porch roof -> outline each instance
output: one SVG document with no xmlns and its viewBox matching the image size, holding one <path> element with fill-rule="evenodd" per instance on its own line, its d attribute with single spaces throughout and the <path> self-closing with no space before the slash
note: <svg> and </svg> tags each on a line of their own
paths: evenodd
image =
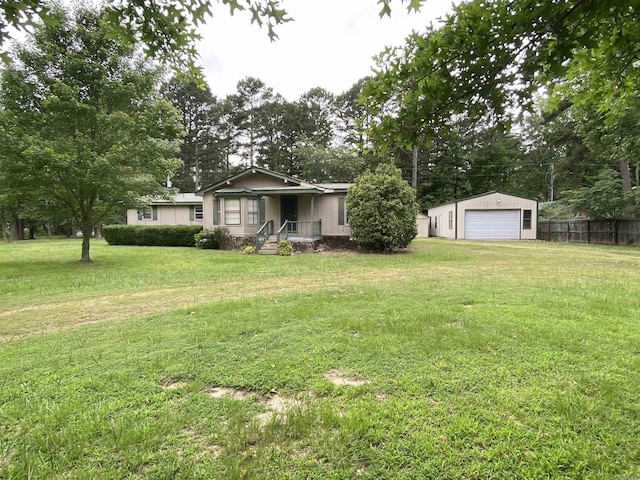
<svg viewBox="0 0 640 480">
<path fill-rule="evenodd" d="M 245 187 L 241 188 L 225 188 L 215 191 L 214 196 L 253 196 L 276 195 L 301 194 L 312 194 L 325 193 L 325 190 L 313 186 L 275 187 L 265 187 L 249 188 Z"/>
<path fill-rule="evenodd" d="M 204 193 L 212 191 L 216 196 L 247 196 L 270 195 L 295 194 L 304 194 L 345 193 L 351 184 L 347 183 L 323 183 L 313 184 L 300 179 L 258 167 L 252 167 L 226 179 L 200 189 L 196 194 L 202 196 Z M 234 182 L 255 174 L 261 174 L 269 177 L 282 183 L 279 185 L 275 184 L 270 186 L 249 188 L 250 187 L 233 187 Z"/>
</svg>

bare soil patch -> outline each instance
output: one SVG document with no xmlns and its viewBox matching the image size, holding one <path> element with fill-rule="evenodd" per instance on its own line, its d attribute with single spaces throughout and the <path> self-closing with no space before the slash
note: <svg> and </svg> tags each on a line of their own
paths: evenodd
<svg viewBox="0 0 640 480">
<path fill-rule="evenodd" d="M 262 396 L 255 392 L 243 389 L 238 389 L 226 387 L 215 387 L 204 390 L 205 393 L 213 398 L 228 398 L 238 400 L 253 399 L 265 407 L 266 411 L 257 415 L 254 419 L 260 427 L 264 427 L 278 415 L 284 418 L 290 410 L 301 407 L 303 404 L 302 399 L 285 396 L 275 393 L 266 396 Z"/>
<path fill-rule="evenodd" d="M 205 393 L 213 398 L 230 398 L 236 400 L 243 400 L 249 398 L 255 398 L 257 394 L 248 390 L 231 388 L 227 387 L 214 387 L 205 390 Z"/>
<path fill-rule="evenodd" d="M 171 390 L 175 390 L 184 388 L 187 385 L 186 382 L 181 381 L 177 381 L 171 378 L 172 377 L 167 377 L 160 382 L 160 386 L 164 389 Z"/>
<path fill-rule="evenodd" d="M 332 369 L 325 373 L 324 378 L 326 379 L 335 385 L 340 386 L 361 386 L 369 383 L 367 380 L 353 375 L 350 375 L 343 371 L 339 369 Z"/>
</svg>

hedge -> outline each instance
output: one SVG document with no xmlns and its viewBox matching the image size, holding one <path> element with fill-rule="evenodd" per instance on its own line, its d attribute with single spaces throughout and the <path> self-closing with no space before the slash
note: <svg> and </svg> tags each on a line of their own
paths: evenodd
<svg viewBox="0 0 640 480">
<path fill-rule="evenodd" d="M 202 230 L 202 226 L 146 226 L 124 225 L 109 225 L 102 228 L 103 236 L 110 245 L 162 246 L 173 246 L 194 247 L 194 235 L 198 233 Z"/>
</svg>

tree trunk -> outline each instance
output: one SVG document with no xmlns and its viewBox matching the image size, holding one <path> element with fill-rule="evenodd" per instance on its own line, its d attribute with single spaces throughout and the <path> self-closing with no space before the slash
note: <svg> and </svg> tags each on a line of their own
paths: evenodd
<svg viewBox="0 0 640 480">
<path fill-rule="evenodd" d="M 12 240 L 24 240 L 24 230 L 22 221 L 17 214 L 13 213 L 13 225 L 11 235 Z"/>
<path fill-rule="evenodd" d="M 413 147 L 412 178 L 412 187 L 416 190 L 417 190 L 417 186 L 418 164 L 418 148 L 415 144 Z"/>
<path fill-rule="evenodd" d="M 81 224 L 82 236 L 82 252 L 80 262 L 91 262 L 90 255 L 90 242 L 93 225 L 89 224 Z"/>
<path fill-rule="evenodd" d="M 47 222 L 43 224 L 45 231 L 48 238 L 50 241 L 52 238 L 52 230 L 50 222 Z"/>
<path fill-rule="evenodd" d="M 621 159 L 619 162 L 620 173 L 622 179 L 623 193 L 630 192 L 632 188 L 630 170 L 628 161 Z"/>
<path fill-rule="evenodd" d="M 619 165 L 622 182 L 622 186 L 623 194 L 626 194 L 632 190 L 631 175 L 629 163 L 628 161 L 621 159 L 619 161 Z M 627 216 L 632 217 L 634 213 L 634 208 L 633 201 L 631 197 L 626 197 L 625 202 L 625 212 Z"/>
<path fill-rule="evenodd" d="M 5 216 L 5 208 L 4 206 L 0 206 L 0 219 L 2 234 L 4 241 L 8 243 L 10 242 L 10 239 L 7 232 L 7 224 Z"/>
</svg>

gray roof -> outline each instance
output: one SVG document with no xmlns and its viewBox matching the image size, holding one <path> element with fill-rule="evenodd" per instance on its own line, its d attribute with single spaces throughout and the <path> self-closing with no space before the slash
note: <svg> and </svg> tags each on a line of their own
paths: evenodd
<svg viewBox="0 0 640 480">
<path fill-rule="evenodd" d="M 346 192 L 351 183 L 322 183 L 314 184 L 300 179 L 259 167 L 251 167 L 228 178 L 200 189 L 196 194 L 200 196 L 209 191 L 213 191 L 216 195 L 223 196 L 228 195 L 232 196 L 241 195 L 263 195 L 287 193 L 323 193 Z M 241 187 L 234 187 L 233 182 L 241 178 L 255 173 L 259 173 L 284 181 L 285 185 L 279 186 L 257 187 L 253 188 Z"/>
<path fill-rule="evenodd" d="M 336 190 L 345 190 L 345 191 L 353 184 L 351 183 L 319 183 L 315 185 L 325 189 Z"/>
<path fill-rule="evenodd" d="M 178 204 L 189 205 L 201 205 L 203 202 L 203 198 L 199 196 L 194 193 L 179 193 L 170 198 L 166 199 L 158 198 L 151 200 L 150 205 L 174 205 Z"/>
</svg>

